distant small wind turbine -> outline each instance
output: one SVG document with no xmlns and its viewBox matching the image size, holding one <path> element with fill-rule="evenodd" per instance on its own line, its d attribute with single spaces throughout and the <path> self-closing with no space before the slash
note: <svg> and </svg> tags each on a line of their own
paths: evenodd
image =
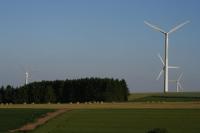
<svg viewBox="0 0 200 133">
<path fill-rule="evenodd" d="M 160 28 L 154 25 L 153 25 L 146 21 L 144 21 L 145 24 L 154 29 L 162 33 L 163 35 L 164 33 L 165 41 L 165 50 L 164 65 L 164 70 L 163 68 L 164 74 L 164 93 L 168 92 L 168 80 L 169 82 L 168 77 L 168 67 L 169 69 L 168 62 L 168 42 L 169 34 L 173 33 L 174 32 L 182 27 L 186 24 L 190 22 L 188 21 L 187 21 L 183 23 L 182 23 L 177 26 L 173 28 L 168 32 L 167 32 Z"/>
<path fill-rule="evenodd" d="M 29 82 L 29 72 L 27 70 L 25 73 L 25 84 L 26 86 Z"/>
<path fill-rule="evenodd" d="M 179 90 L 183 90 L 182 86 L 180 82 L 183 75 L 183 73 L 181 73 L 177 80 L 168 80 L 171 82 L 175 82 L 176 84 L 176 91 L 179 92 L 181 91 Z"/>
<path fill-rule="evenodd" d="M 34 72 L 29 68 L 30 69 L 28 69 L 24 67 L 21 67 L 23 72 L 25 73 L 25 85 L 29 84 L 31 75 L 30 73 Z"/>
</svg>

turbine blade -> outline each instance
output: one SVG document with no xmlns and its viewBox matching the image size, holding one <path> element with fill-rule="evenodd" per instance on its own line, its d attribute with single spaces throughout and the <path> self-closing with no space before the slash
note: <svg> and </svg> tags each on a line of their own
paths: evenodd
<svg viewBox="0 0 200 133">
<path fill-rule="evenodd" d="M 161 75 L 162 75 L 163 71 L 162 69 L 156 79 L 157 80 L 159 80 Z"/>
<path fill-rule="evenodd" d="M 183 90 L 182 86 L 178 81 L 178 86 L 179 86 L 181 90 Z"/>
<path fill-rule="evenodd" d="M 160 28 L 154 25 L 153 25 L 146 21 L 144 21 L 145 24 L 154 29 L 164 34 L 166 34 L 166 32 Z"/>
<path fill-rule="evenodd" d="M 175 66 L 168 66 L 168 68 L 179 69 L 181 67 Z"/>
<path fill-rule="evenodd" d="M 165 65 L 165 64 L 160 54 L 158 54 L 158 56 L 161 61 L 163 65 L 164 67 Z"/>
<path fill-rule="evenodd" d="M 169 31 L 168 34 L 172 33 L 173 32 L 174 32 L 179 29 L 191 21 L 187 21 L 185 22 L 180 24 Z"/>
<path fill-rule="evenodd" d="M 179 82 L 181 78 L 182 78 L 183 74 L 182 72 L 178 79 Z"/>
</svg>

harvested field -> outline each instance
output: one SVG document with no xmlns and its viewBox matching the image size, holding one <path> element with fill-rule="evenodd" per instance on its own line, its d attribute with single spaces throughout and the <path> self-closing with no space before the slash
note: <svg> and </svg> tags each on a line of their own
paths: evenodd
<svg viewBox="0 0 200 133">
<path fill-rule="evenodd" d="M 41 109 L 200 109 L 200 102 L 140 102 L 128 102 L 124 103 L 110 103 L 96 104 L 98 103 L 90 104 L 86 104 L 82 103 L 78 104 L 24 104 L 20 104 L 4 105 L 0 105 L 0 108 L 22 108 Z"/>
</svg>

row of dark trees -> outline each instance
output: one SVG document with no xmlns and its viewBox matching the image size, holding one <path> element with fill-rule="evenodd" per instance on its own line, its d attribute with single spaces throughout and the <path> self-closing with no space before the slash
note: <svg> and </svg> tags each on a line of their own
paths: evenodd
<svg viewBox="0 0 200 133">
<path fill-rule="evenodd" d="M 125 80 L 112 79 L 104 78 L 105 79 L 97 78 L 83 78 L 85 79 L 65 80 L 48 81 L 34 82 L 27 85 L 15 88 L 11 86 L 3 87 L 3 85 L 0 89 L 0 103 L 49 103 L 47 102 L 56 103 L 80 102 L 99 101 L 103 101 L 107 102 L 116 101 L 127 101 L 127 98 L 129 93 L 127 85 L 125 81 Z"/>
</svg>

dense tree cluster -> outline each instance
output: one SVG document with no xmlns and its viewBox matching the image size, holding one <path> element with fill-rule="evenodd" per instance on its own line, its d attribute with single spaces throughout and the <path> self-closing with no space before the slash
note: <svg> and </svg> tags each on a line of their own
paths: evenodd
<svg viewBox="0 0 200 133">
<path fill-rule="evenodd" d="M 56 103 L 80 102 L 99 101 L 103 101 L 107 102 L 116 101 L 127 101 L 128 93 L 128 89 L 125 80 L 112 79 L 104 78 L 105 79 L 97 78 L 83 78 L 85 79 L 65 80 L 48 81 L 34 82 L 27 85 L 15 88 L 11 86 L 3 87 L 0 88 L 0 103 L 49 103 L 47 102 Z"/>
</svg>

